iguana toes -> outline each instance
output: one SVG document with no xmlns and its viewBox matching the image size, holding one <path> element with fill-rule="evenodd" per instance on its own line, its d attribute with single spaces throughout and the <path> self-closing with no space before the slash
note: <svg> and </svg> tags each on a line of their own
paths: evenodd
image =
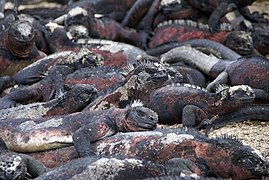
<svg viewBox="0 0 269 180">
<path fill-rule="evenodd" d="M 139 46 L 140 33 L 136 32 L 135 30 L 131 30 L 123 28 L 119 23 L 113 20 L 106 17 L 99 18 L 95 18 L 93 12 L 87 11 L 85 9 L 77 7 L 77 8 L 72 9 L 68 12 L 65 24 L 66 27 L 73 25 L 84 25 L 87 29 L 88 27 L 89 35 L 90 37 L 100 39 L 105 39 L 109 40 L 122 42 L 130 44 L 137 46 Z"/>
<path fill-rule="evenodd" d="M 46 172 L 48 169 L 43 165 L 30 156 L 24 154 L 20 154 L 10 151 L 1 151 L 0 154 L 0 179 L 5 180 L 18 180 L 22 179 L 35 178 Z"/>
<path fill-rule="evenodd" d="M 250 104 L 254 102 L 255 98 L 255 95 L 251 87 L 245 85 L 241 85 L 223 88 L 220 88 L 219 92 L 213 93 L 207 92 L 206 90 L 194 85 L 188 84 L 181 84 L 177 85 L 172 85 L 163 87 L 153 91 L 150 95 L 149 103 L 149 107 L 155 111 L 159 117 L 159 123 L 166 124 L 175 124 L 182 123 L 186 126 L 196 126 L 200 124 L 204 119 L 209 119 L 216 115 L 219 115 L 235 111 Z"/>
<path fill-rule="evenodd" d="M 212 32 L 210 27 L 208 25 L 189 20 L 183 20 L 179 19 L 177 20 L 171 20 L 160 23 L 154 30 L 153 35 L 148 43 L 148 47 L 151 49 L 167 43 L 174 42 L 172 43 L 178 42 L 182 42 L 193 39 L 206 39 L 218 42 L 224 45 L 238 53 L 242 55 L 246 55 L 253 54 L 254 47 L 252 38 L 250 33 L 243 31 L 231 31 L 230 26 L 226 24 L 220 24 L 220 30 Z"/>
<path fill-rule="evenodd" d="M 30 63 L 35 61 L 41 58 L 46 56 L 43 52 L 39 51 L 35 45 L 34 38 L 35 37 L 34 30 L 30 23 L 27 21 L 22 21 L 18 20 L 13 23 L 12 24 L 5 32 L 1 34 L 2 40 L 0 44 L 1 49 L 0 62 L 1 68 L 0 66 L 1 74 L 2 75 L 12 75 L 19 70 L 26 66 Z M 28 63 L 22 64 L 22 62 L 18 68 L 15 63 L 19 61 L 24 61 L 29 63 L 27 64 Z"/>
<path fill-rule="evenodd" d="M 19 105 L 21 106 L 6 109 L 0 110 L 0 120 L 8 119 L 27 118 L 36 118 L 48 116 L 68 114 L 81 111 L 84 107 L 88 105 L 95 97 L 95 95 L 97 91 L 93 86 L 82 84 L 76 84 L 71 87 L 71 89 L 66 92 L 63 92 L 56 98 L 47 102 L 44 102 L 32 103 L 25 105 Z"/>
<path fill-rule="evenodd" d="M 165 164 L 160 164 L 145 160 L 136 158 L 132 158 L 121 156 L 119 157 L 115 156 L 110 157 L 88 157 L 76 159 L 69 162 L 48 172 L 37 178 L 37 180 L 46 179 L 66 179 L 64 180 L 73 179 L 139 179 L 159 177 L 168 176 L 172 176 L 176 175 L 183 178 L 183 173 L 190 172 L 194 177 L 195 175 L 191 170 L 196 168 L 198 169 L 195 164 L 190 161 L 186 159 L 174 158 L 170 160 Z M 198 175 L 195 176 L 198 177 Z"/>
<path fill-rule="evenodd" d="M 246 107 L 240 109 L 234 112 L 229 113 L 221 115 L 214 116 L 214 117 L 210 119 L 209 123 L 206 128 L 206 134 L 208 134 L 215 129 L 221 128 L 222 127 L 228 124 L 237 123 L 242 122 L 248 120 L 253 120 L 268 121 L 269 119 L 269 108 L 268 104 L 255 105 L 257 104 L 253 105 L 250 105 Z"/>
<path fill-rule="evenodd" d="M 180 82 L 182 81 L 182 75 L 172 68 L 160 63 L 144 62 L 139 64 L 135 67 L 129 66 L 131 71 L 127 74 L 126 79 L 123 85 L 119 87 L 114 91 L 108 94 L 101 96 L 88 105 L 83 111 L 106 109 L 113 107 L 124 107 L 128 104 L 138 99 L 142 101 L 142 103 L 147 106 L 149 99 L 149 94 L 154 90 L 160 87 L 164 86 L 168 84 Z"/>
<path fill-rule="evenodd" d="M 124 109 L 114 108 L 108 110 L 87 112 L 80 112 L 67 115 L 57 116 L 52 116 L 43 118 L 31 119 L 11 119 L 1 122 L 1 135 L 8 149 L 20 152 L 28 152 L 43 151 L 72 145 L 74 143 L 78 147 L 88 147 L 85 149 L 90 150 L 90 143 L 114 134 L 118 132 L 139 131 L 152 130 L 156 128 L 158 117 L 156 113 L 149 109 L 138 105 L 133 105 Z M 77 148 L 81 155 L 85 155 L 83 149 Z"/>
<path fill-rule="evenodd" d="M 216 88 L 220 84 L 228 84 L 232 86 L 239 85 L 243 84 L 248 85 L 254 89 L 261 90 L 268 94 L 269 92 L 269 64 L 268 60 L 264 57 L 260 56 L 246 56 L 242 57 L 235 61 L 231 61 L 221 60 L 215 57 L 207 55 L 201 52 L 190 47 L 177 47 L 161 55 L 162 61 L 168 62 L 177 59 L 194 66 L 212 78 L 216 79 L 208 85 L 207 88 L 208 90 L 212 90 Z M 264 97 L 258 97 L 262 100 L 268 101 L 268 95 Z"/>
<path fill-rule="evenodd" d="M 107 40 L 97 39 L 81 39 L 73 43 L 68 37 L 64 28 L 54 23 L 50 23 L 46 25 L 48 29 L 46 35 L 47 39 L 50 39 L 49 46 L 52 52 L 66 51 L 67 50 L 77 51 L 83 47 L 85 47 L 90 50 L 94 52 L 98 53 L 102 55 L 104 59 L 104 66 L 109 66 L 123 68 L 128 64 L 132 64 L 136 62 L 135 58 L 139 55 L 147 56 L 146 52 L 134 46 L 124 43 Z"/>
</svg>

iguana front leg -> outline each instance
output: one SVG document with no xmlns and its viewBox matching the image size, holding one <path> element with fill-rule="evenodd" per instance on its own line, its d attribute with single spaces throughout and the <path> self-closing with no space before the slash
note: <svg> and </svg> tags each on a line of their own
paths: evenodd
<svg viewBox="0 0 269 180">
<path fill-rule="evenodd" d="M 183 108 L 182 113 L 182 120 L 183 126 L 185 126 L 190 127 L 188 126 L 194 127 L 200 125 L 203 120 L 208 118 L 208 116 L 205 111 L 200 108 L 200 107 L 193 105 L 187 105 Z"/>
<path fill-rule="evenodd" d="M 237 7 L 236 6 L 234 3 L 230 3 L 222 2 L 212 13 L 209 18 L 208 23 L 209 27 L 210 27 L 214 30 L 216 29 L 216 25 L 217 26 L 219 21 L 224 15 L 233 10 Z"/>
<path fill-rule="evenodd" d="M 227 84 L 228 82 L 228 73 L 225 71 L 224 71 L 218 75 L 211 83 L 207 85 L 206 90 L 210 91 L 211 92 L 215 92 L 216 89 L 218 85 L 223 84 Z"/>
<path fill-rule="evenodd" d="M 82 127 L 76 131 L 73 135 L 73 142 L 76 150 L 80 157 L 91 156 L 95 156 L 95 154 L 92 149 L 91 147 L 91 143 L 95 141 L 99 140 L 105 137 L 110 136 L 116 133 L 116 128 L 111 125 L 105 122 L 93 122 L 95 123 L 90 123 Z"/>
</svg>

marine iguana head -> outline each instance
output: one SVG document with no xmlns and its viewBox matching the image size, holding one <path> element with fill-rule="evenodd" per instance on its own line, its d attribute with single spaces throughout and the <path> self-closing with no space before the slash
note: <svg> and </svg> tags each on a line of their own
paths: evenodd
<svg viewBox="0 0 269 180">
<path fill-rule="evenodd" d="M 120 121 L 121 122 L 116 125 L 118 125 L 118 129 L 122 132 L 141 131 L 153 130 L 156 128 L 158 120 L 158 116 L 155 112 L 148 108 L 144 107 L 141 101 L 134 101 L 132 104 L 126 107 L 125 115 L 125 119 Z"/>
<path fill-rule="evenodd" d="M 137 80 L 138 88 L 145 89 L 146 91 L 150 91 L 157 88 L 167 84 L 164 84 L 171 81 L 173 81 L 173 83 L 177 83 L 182 82 L 183 78 L 181 74 L 171 67 L 159 62 L 150 62 L 147 58 L 140 56 L 139 56 L 137 60 L 138 62 L 127 75 L 126 79 L 128 80 L 131 76 L 135 75 L 137 76 Z"/>
<path fill-rule="evenodd" d="M 254 101 L 255 99 L 255 94 L 253 90 L 250 86 L 246 85 L 236 85 L 238 86 L 234 86 L 228 87 L 230 86 L 222 87 L 218 90 L 217 89 L 217 93 L 221 96 L 220 99 L 215 105 L 221 105 L 222 103 L 222 101 L 230 102 L 231 106 L 238 106 L 238 104 L 248 104 Z"/>
<path fill-rule="evenodd" d="M 1 153 L 0 166 L 0 179 L 5 180 L 11 179 L 16 180 L 24 179 L 24 178 L 26 171 L 26 165 L 22 158 L 20 156 L 13 153 L 4 151 L 4 152 Z"/>
<path fill-rule="evenodd" d="M 32 25 L 29 21 L 22 20 L 18 20 L 14 22 L 8 30 L 8 37 L 7 48 L 14 56 L 21 57 L 26 57 L 33 51 L 34 47 L 35 30 Z"/>
<path fill-rule="evenodd" d="M 241 142 L 234 138 L 228 135 L 223 135 L 223 136 L 215 138 L 213 139 L 217 141 L 217 145 L 221 147 L 222 147 L 219 152 L 222 153 L 227 153 L 227 155 L 231 158 L 229 164 L 221 164 L 224 166 L 223 168 L 229 175 L 233 179 L 245 179 L 260 178 L 263 176 L 268 176 L 269 174 L 269 162 L 265 160 L 262 156 L 260 152 L 249 146 L 245 145 L 244 146 Z M 225 171 L 221 172 L 218 172 L 221 174 Z M 223 177 L 225 176 L 220 176 Z"/>
<path fill-rule="evenodd" d="M 89 27 L 90 23 L 89 25 L 91 19 L 94 19 L 94 15 L 93 13 L 86 10 L 80 7 L 75 7 L 69 11 L 65 20 L 65 26 L 68 27 L 72 26 L 73 25 L 86 25 L 84 26 Z"/>
<path fill-rule="evenodd" d="M 242 55 L 249 55 L 253 53 L 254 49 L 253 39 L 252 38 L 250 33 L 243 31 L 234 31 L 230 33 L 229 33 L 224 44 L 231 49 Z"/>
</svg>

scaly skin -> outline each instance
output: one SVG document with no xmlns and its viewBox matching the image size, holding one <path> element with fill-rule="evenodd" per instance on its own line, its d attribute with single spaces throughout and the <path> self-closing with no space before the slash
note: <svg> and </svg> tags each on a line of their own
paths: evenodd
<svg viewBox="0 0 269 180">
<path fill-rule="evenodd" d="M 107 40 L 93 39 L 82 39 L 77 41 L 76 43 L 71 41 L 67 36 L 64 28 L 54 23 L 47 24 L 48 30 L 45 38 L 50 39 L 49 46 L 51 51 L 54 52 L 64 51 L 68 50 L 77 51 L 83 47 L 85 47 L 94 52 L 98 53 L 102 55 L 104 59 L 104 66 L 116 67 L 121 68 L 125 67 L 128 64 L 133 64 L 136 62 L 135 60 L 138 55 L 147 56 L 146 52 L 134 46 L 124 43 Z"/>
<path fill-rule="evenodd" d="M 30 63 L 35 61 L 46 56 L 43 52 L 39 51 L 35 45 L 34 38 L 35 38 L 34 29 L 30 23 L 27 21 L 19 20 L 12 23 L 12 24 L 8 29 L 8 30 L 1 34 L 2 38 L 1 44 L 0 45 L 1 49 L 0 62 L 1 68 L 0 66 L 1 75 L 13 75 L 19 69 L 16 69 L 12 66 L 16 66 L 16 61 L 25 61 Z M 11 72 L 7 69 L 15 69 L 15 72 Z M 25 65 L 21 67 L 18 68 L 22 69 Z"/>
<path fill-rule="evenodd" d="M 110 40 L 115 41 L 122 42 L 130 44 L 137 46 L 139 46 L 140 34 L 134 30 L 131 30 L 123 28 L 119 23 L 113 20 L 106 17 L 99 18 L 95 18 L 93 13 L 92 12 L 88 12 L 84 9 L 80 8 L 77 7 L 69 11 L 65 22 L 65 25 L 68 29 L 68 26 L 75 25 L 83 25 L 87 28 L 89 32 L 89 36 L 93 38 Z"/>
<path fill-rule="evenodd" d="M 126 157 L 122 156 L 120 157 L 114 156 L 116 157 L 89 157 L 81 158 L 74 160 L 47 173 L 37 178 L 37 180 L 46 179 L 66 179 L 66 180 L 74 178 L 91 179 L 138 179 L 151 178 L 163 176 L 174 175 L 181 176 L 182 171 L 191 173 L 191 169 L 194 169 L 195 165 L 189 161 L 184 159 L 176 158 L 170 160 L 165 164 L 159 164 L 144 160 L 133 158 Z"/>
<path fill-rule="evenodd" d="M 253 90 L 248 86 L 243 85 L 239 86 L 228 87 L 220 90 L 219 92 L 213 93 L 208 92 L 201 88 L 190 84 L 180 84 L 178 85 L 172 85 L 160 88 L 154 91 L 150 94 L 149 107 L 157 113 L 159 117 L 159 123 L 164 124 L 175 124 L 182 123 L 186 126 L 197 126 L 205 119 L 209 119 L 216 115 L 219 115 L 235 111 L 250 104 L 254 102 L 255 96 Z"/>
<path fill-rule="evenodd" d="M 217 177 L 237 179 L 262 178 L 260 176 L 268 176 L 268 163 L 262 157 L 258 155 L 256 151 L 250 147 L 243 144 L 233 139 L 225 138 L 209 138 L 197 131 L 190 128 L 183 128 L 181 129 L 159 129 L 154 131 L 146 132 L 121 133 L 96 142 L 92 144 L 92 148 L 97 155 L 115 155 L 142 158 L 157 163 L 164 163 L 173 158 L 182 158 L 190 160 L 200 168 L 200 172 L 205 172 L 204 176 L 209 177 Z M 36 153 L 31 155 L 42 162 L 50 161 L 52 163 L 51 159 L 62 160 L 56 157 L 65 157 L 70 160 L 74 158 L 74 153 L 75 149 L 71 147 L 67 147 L 66 149 Z"/>
<path fill-rule="evenodd" d="M 0 178 L 3 180 L 16 179 L 23 179 L 27 178 L 27 174 L 32 178 L 38 177 L 39 176 L 47 171 L 47 168 L 46 168 L 40 163 L 30 156 L 24 154 L 20 154 L 10 151 L 1 151 L 0 156 Z"/>
<path fill-rule="evenodd" d="M 253 120 L 268 121 L 269 119 L 269 108 L 268 104 L 263 104 L 259 105 L 251 105 L 238 110 L 237 111 L 221 115 L 214 116 L 212 119 L 210 119 L 209 123 L 206 128 L 206 134 L 208 134 L 215 129 L 221 128 L 222 127 L 228 124 L 237 123 L 242 122 L 248 120 Z"/>
<path fill-rule="evenodd" d="M 188 2 L 194 7 L 204 12 L 210 12 L 211 14 L 208 20 L 208 23 L 211 28 L 216 28 L 217 25 L 220 19 L 229 12 L 234 10 L 237 9 L 242 12 L 243 12 L 246 7 L 252 4 L 255 0 L 211 0 L 204 0 L 200 1 L 194 0 L 189 0 Z"/>
<path fill-rule="evenodd" d="M 102 14 L 115 20 L 119 22 L 121 22 L 125 16 L 127 12 L 132 6 L 136 1 L 134 0 L 103 0 L 89 1 L 86 0 L 82 1 L 74 2 L 71 4 L 66 8 L 67 12 L 76 7 L 80 7 L 88 11 L 93 11 L 98 14 Z"/>
<path fill-rule="evenodd" d="M 35 83 L 39 81 L 45 77 L 49 70 L 53 68 L 55 66 L 61 66 L 65 65 L 71 68 L 73 71 L 80 68 L 85 67 L 96 66 L 102 64 L 103 59 L 102 56 L 97 53 L 90 51 L 85 48 L 81 48 L 78 52 L 68 51 L 61 52 L 52 54 L 35 62 L 23 69 L 16 73 L 13 77 L 17 84 L 27 85 Z"/>
<path fill-rule="evenodd" d="M 71 73 L 79 69 L 85 67 L 89 67 L 98 64 L 100 59 L 100 55 L 81 48 L 81 51 L 76 53 L 72 52 L 64 52 L 49 56 L 49 58 L 45 58 L 38 61 L 32 65 L 24 69 L 18 73 L 13 77 L 18 84 L 32 84 L 29 86 L 23 86 L 13 90 L 13 91 L 0 98 L 0 109 L 3 109 L 13 107 L 19 104 L 25 104 L 33 102 L 47 101 L 57 97 L 57 94 L 61 94 L 61 92 L 65 92 L 65 86 L 64 81 L 66 76 Z"/>
<path fill-rule="evenodd" d="M 236 60 L 242 56 L 232 50 L 221 44 L 215 41 L 210 40 L 206 39 L 191 39 L 193 40 L 189 40 L 181 42 L 171 42 L 167 44 L 159 45 L 161 46 L 145 51 L 150 55 L 155 56 L 159 56 L 174 48 L 181 46 L 190 46 L 194 48 L 196 48 L 203 52 L 210 53 L 211 53 L 220 58 L 228 60 Z"/>
<path fill-rule="evenodd" d="M 1 122 L 1 135 L 8 149 L 19 152 L 32 152 L 49 150 L 66 146 L 71 146 L 74 142 L 80 155 L 81 156 L 85 156 L 91 151 L 90 144 L 103 138 L 113 135 L 118 132 L 143 131 L 148 130 L 152 130 L 156 128 L 158 118 L 156 113 L 149 109 L 141 106 L 137 106 L 133 105 L 124 109 L 114 108 L 107 110 L 99 111 L 79 112 L 67 115 L 57 116 L 52 116 L 43 118 L 29 119 L 31 118 L 11 119 Z"/>
<path fill-rule="evenodd" d="M 122 72 L 115 68 L 108 67 L 102 66 L 95 66 L 97 67 L 82 68 L 72 73 L 67 75 L 64 82 L 67 85 L 82 84 L 86 84 L 93 85 L 97 89 L 98 93 L 101 91 L 108 91 L 109 93 L 109 89 L 113 89 L 122 85 L 125 79 L 125 78 L 122 73 Z"/>
<path fill-rule="evenodd" d="M 88 111 L 104 109 L 108 109 L 112 107 L 123 107 L 127 104 L 136 100 L 141 100 L 143 104 L 147 105 L 149 101 L 149 94 L 154 90 L 160 87 L 164 86 L 168 84 L 180 82 L 182 81 L 182 75 L 171 68 L 162 64 L 158 63 L 153 63 L 142 63 L 138 65 L 132 71 L 127 74 L 126 79 L 124 84 L 115 90 L 115 91 L 105 95 L 98 98 L 87 106 L 83 111 Z"/>
<path fill-rule="evenodd" d="M 176 42 L 182 42 L 187 41 L 193 39 L 206 39 L 221 43 L 222 44 L 242 55 L 252 54 L 254 49 L 251 35 L 249 33 L 242 31 L 237 31 L 225 30 L 225 29 L 213 32 L 210 29 L 207 24 L 196 23 L 195 21 L 185 20 L 176 20 L 164 22 L 158 25 L 158 27 L 154 29 L 153 34 L 154 34 L 150 40 L 148 44 L 149 49 L 154 48 L 161 45 L 170 43 L 171 42 L 175 43 Z"/>
<path fill-rule="evenodd" d="M 137 0 L 128 12 L 124 20 L 123 20 L 121 25 L 130 27 L 135 28 L 143 32 L 140 40 L 140 46 L 144 49 L 148 49 L 147 43 L 151 35 L 152 31 L 156 26 L 159 23 L 165 20 L 174 19 L 178 19 L 178 18 L 182 19 L 191 18 L 195 13 L 192 7 L 185 1 L 174 1 L 172 2 L 164 0 Z"/>
<path fill-rule="evenodd" d="M 58 95 L 59 97 L 54 99 L 47 102 L 32 103 L 25 105 L 21 105 L 16 107 L 0 110 L 0 120 L 8 119 L 27 118 L 36 118 L 57 115 L 63 115 L 81 111 L 84 107 L 88 105 L 88 103 L 92 102 L 95 97 L 95 95 L 97 91 L 94 87 L 89 85 L 75 84 L 75 85 L 71 87 L 71 89 L 66 92 L 62 92 L 62 94 Z"/>
<path fill-rule="evenodd" d="M 239 85 L 243 84 L 248 85 L 254 89 L 259 89 L 263 91 L 268 94 L 269 92 L 269 64 L 268 60 L 264 57 L 260 56 L 247 56 L 239 58 L 238 60 L 232 61 L 221 60 L 217 58 L 208 56 L 190 47 L 179 47 L 171 50 L 161 56 L 162 60 L 166 62 L 172 61 L 175 59 L 180 59 L 186 63 L 190 64 L 194 66 L 206 74 L 210 77 L 216 79 L 208 85 L 206 89 L 210 91 L 214 91 L 219 84 L 228 84 L 232 86 Z M 268 102 L 268 97 L 264 97 L 264 101 Z"/>
</svg>

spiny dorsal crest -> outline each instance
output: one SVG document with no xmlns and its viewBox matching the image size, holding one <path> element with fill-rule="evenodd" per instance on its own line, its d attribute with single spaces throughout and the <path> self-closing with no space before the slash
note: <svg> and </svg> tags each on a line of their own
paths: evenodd
<svg viewBox="0 0 269 180">
<path fill-rule="evenodd" d="M 215 89 L 216 93 L 220 93 L 218 92 L 225 90 L 223 89 L 228 89 L 230 86 L 226 84 L 220 84 L 216 87 L 216 91 Z"/>
<path fill-rule="evenodd" d="M 206 92 L 208 92 L 206 89 L 197 85 L 186 83 L 175 83 L 174 85 L 174 83 L 170 85 L 165 86 L 168 87 L 184 87 L 200 90 Z"/>
<path fill-rule="evenodd" d="M 130 64 L 126 65 L 124 68 L 123 66 L 122 75 L 126 77 L 127 75 L 135 69 L 134 65 Z"/>
<path fill-rule="evenodd" d="M 198 28 L 198 29 L 208 31 L 212 31 L 212 29 L 206 24 L 201 23 L 191 20 L 175 19 L 176 20 L 172 20 L 164 21 L 162 22 L 157 25 L 157 28 L 173 25 L 185 26 L 189 27 Z M 221 31 L 232 31 L 232 28 L 230 24 L 226 23 L 222 23 L 216 28 L 219 29 Z"/>
<path fill-rule="evenodd" d="M 178 4 L 181 4 L 181 0 L 161 0 L 161 4 L 159 5 L 164 6 L 166 6 Z"/>
<path fill-rule="evenodd" d="M 221 134 L 221 135 L 215 138 L 215 139 L 222 140 L 230 140 L 236 143 L 242 144 L 242 143 L 238 138 L 236 135 L 230 134 Z"/>
<path fill-rule="evenodd" d="M 231 97 L 236 91 L 241 90 L 245 92 L 246 92 L 247 95 L 250 95 L 254 93 L 253 89 L 249 86 L 247 85 L 236 85 L 238 86 L 234 86 L 230 87 L 228 92 L 230 95 Z"/>
<path fill-rule="evenodd" d="M 136 100 L 134 100 L 130 105 L 129 103 L 126 107 L 128 108 L 137 107 L 143 107 L 144 105 L 142 101 L 138 99 Z"/>
</svg>

